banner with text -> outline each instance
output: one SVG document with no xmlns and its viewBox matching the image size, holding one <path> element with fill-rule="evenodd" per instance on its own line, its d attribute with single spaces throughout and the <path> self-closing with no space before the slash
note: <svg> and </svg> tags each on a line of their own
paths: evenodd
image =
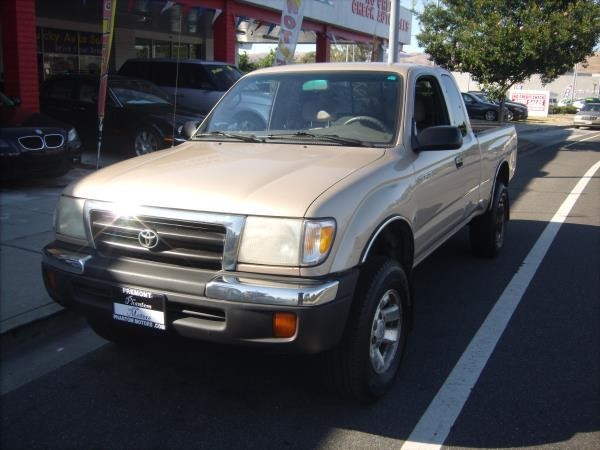
<svg viewBox="0 0 600 450">
<path fill-rule="evenodd" d="M 531 117 L 545 117 L 548 115 L 549 105 L 549 91 L 539 90 L 513 90 L 510 94 L 510 101 L 526 104 L 528 108 L 528 115 Z"/>
<path fill-rule="evenodd" d="M 109 60 L 112 43 L 116 5 L 116 0 L 103 0 L 102 21 L 102 44 L 100 82 L 98 97 L 98 107 L 97 111 L 98 117 L 98 129 L 97 166 L 98 169 L 100 165 L 100 153 L 102 137 L 103 120 L 105 112 L 105 104 L 108 82 L 108 72 Z"/>
<path fill-rule="evenodd" d="M 281 28 L 278 45 L 275 58 L 274 65 L 283 65 L 293 63 L 295 50 L 301 28 L 303 17 L 303 11 L 306 1 L 300 0 L 283 0 L 282 16 L 281 23 Z"/>
</svg>

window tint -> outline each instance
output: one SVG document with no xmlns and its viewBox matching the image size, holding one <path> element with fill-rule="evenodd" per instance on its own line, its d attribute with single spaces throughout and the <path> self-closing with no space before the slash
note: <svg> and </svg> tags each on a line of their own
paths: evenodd
<svg viewBox="0 0 600 450">
<path fill-rule="evenodd" d="M 415 86 L 415 101 L 413 117 L 415 131 L 418 133 L 424 129 L 432 126 L 445 125 L 450 125 L 446 104 L 437 80 L 434 76 L 425 76 L 418 79 Z"/>
<path fill-rule="evenodd" d="M 184 63 L 180 64 L 179 73 L 179 87 L 194 89 L 203 89 L 212 90 L 216 89 L 207 72 L 200 64 L 188 64 Z"/>
<path fill-rule="evenodd" d="M 81 81 L 79 89 L 79 95 L 78 97 L 79 101 L 89 103 L 96 103 L 98 92 L 98 86 L 94 83 L 87 81 Z"/>
<path fill-rule="evenodd" d="M 73 90 L 74 84 L 72 80 L 62 79 L 58 79 L 60 80 L 55 80 L 50 83 L 46 91 L 46 96 L 51 99 L 62 100 L 73 100 Z"/>
<path fill-rule="evenodd" d="M 150 70 L 148 70 L 148 76 L 143 78 L 148 79 L 153 82 L 160 86 L 175 87 L 176 67 L 175 63 L 165 62 L 160 62 L 156 63 L 149 64 Z"/>
<path fill-rule="evenodd" d="M 457 88 L 451 77 L 443 74 L 441 77 L 447 100 L 451 109 L 453 118 L 452 124 L 459 127 L 463 136 L 465 136 L 467 132 L 467 124 L 469 123 L 462 104 L 461 97 Z"/>
<path fill-rule="evenodd" d="M 217 90 L 227 91 L 242 75 L 241 73 L 235 66 L 229 65 L 204 65 L 204 68 L 207 72 L 212 82 L 216 87 Z"/>
</svg>

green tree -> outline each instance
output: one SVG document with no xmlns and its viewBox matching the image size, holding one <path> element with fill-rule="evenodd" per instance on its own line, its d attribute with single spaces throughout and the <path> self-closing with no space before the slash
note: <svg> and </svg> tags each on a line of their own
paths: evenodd
<svg viewBox="0 0 600 450">
<path fill-rule="evenodd" d="M 526 0 L 440 0 L 436 3 L 427 3 L 420 17 L 422 31 L 417 37 L 418 42 L 432 58 L 435 63 L 453 71 L 468 72 L 478 81 L 491 98 L 500 100 L 502 104 L 507 93 L 513 85 L 524 81 L 534 74 L 540 74 L 544 83 L 550 82 L 592 54 L 600 38 L 600 0 L 546 0 L 542 1 Z"/>
<path fill-rule="evenodd" d="M 349 47 L 345 44 L 336 45 L 332 46 L 330 54 L 330 60 L 333 62 L 341 62 L 352 61 L 363 62 L 371 60 L 372 48 L 372 44 L 358 43 L 360 44 L 351 44 Z"/>
<path fill-rule="evenodd" d="M 295 62 L 300 63 L 305 63 L 303 64 L 310 63 L 314 63 L 316 60 L 316 52 L 312 51 L 310 52 L 304 53 L 304 54 L 297 58 Z"/>
<path fill-rule="evenodd" d="M 276 53 L 274 49 L 271 49 L 267 55 L 259 60 L 258 60 L 256 64 L 257 68 L 262 68 L 271 67 L 273 64 L 275 60 Z"/>
<path fill-rule="evenodd" d="M 250 61 L 248 54 L 245 50 L 243 53 L 239 54 L 238 61 L 238 66 L 241 71 L 245 73 L 251 72 L 257 68 L 256 64 Z"/>
</svg>

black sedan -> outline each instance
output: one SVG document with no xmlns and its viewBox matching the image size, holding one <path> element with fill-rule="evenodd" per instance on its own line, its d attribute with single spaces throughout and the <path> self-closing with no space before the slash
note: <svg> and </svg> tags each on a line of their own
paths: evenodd
<svg viewBox="0 0 600 450">
<path fill-rule="evenodd" d="M 42 114 L 26 110 L 19 106 L 19 101 L 8 97 L 0 91 L 0 175 L 2 180 L 18 180 L 32 176 L 57 176 L 66 173 L 81 157 L 81 144 L 76 130 L 71 126 L 60 122 Z"/>
<path fill-rule="evenodd" d="M 500 108 L 497 104 L 483 100 L 474 94 L 468 93 L 462 93 L 462 95 L 468 114 L 471 119 L 483 119 L 489 121 L 494 121 L 498 120 Z M 504 117 L 508 119 L 510 115 L 510 111 L 505 106 L 504 111 Z"/>
<path fill-rule="evenodd" d="M 117 76 L 111 76 L 109 81 L 102 138 L 102 149 L 122 151 L 129 155 L 140 155 L 184 142 L 182 131 L 183 124 L 188 121 L 201 121 L 204 117 L 195 111 L 178 107 L 174 115 L 174 106 L 169 96 L 154 84 L 148 81 Z M 82 74 L 66 74 L 53 77 L 43 82 L 41 90 L 41 107 L 44 112 L 51 116 L 74 124 L 79 132 L 86 147 L 93 149 L 97 147 L 98 131 L 97 106 L 99 81 L 98 77 Z"/>
<path fill-rule="evenodd" d="M 504 105 L 508 110 L 508 120 L 524 120 L 528 118 L 528 109 L 527 105 L 518 102 L 514 102 L 507 98 L 506 97 Z M 498 105 L 499 102 L 490 100 L 484 92 L 477 92 L 471 91 L 468 93 L 476 96 L 483 101 L 493 103 Z"/>
</svg>

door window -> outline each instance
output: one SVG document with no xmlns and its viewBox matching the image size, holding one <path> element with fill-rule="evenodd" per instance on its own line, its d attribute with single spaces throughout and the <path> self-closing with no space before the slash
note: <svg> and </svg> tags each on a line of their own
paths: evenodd
<svg viewBox="0 0 600 450">
<path fill-rule="evenodd" d="M 81 102 L 95 104 L 97 100 L 98 92 L 98 86 L 93 83 L 86 81 L 82 81 L 80 84 L 78 100 Z"/>
<path fill-rule="evenodd" d="M 450 125 L 446 104 L 443 96 L 442 91 L 436 78 L 432 76 L 423 76 L 418 79 L 415 86 L 415 100 L 413 116 L 414 126 L 416 133 L 420 133 L 424 129 L 432 126 L 445 125 Z"/>
<path fill-rule="evenodd" d="M 443 74 L 441 78 L 445 91 L 447 100 L 448 100 L 452 113 L 453 125 L 459 127 L 463 136 L 467 135 L 467 128 L 468 120 L 464 110 L 459 92 L 454 82 L 450 76 Z"/>
<path fill-rule="evenodd" d="M 57 100 L 67 101 L 73 99 L 73 84 L 71 80 L 63 79 L 60 79 L 52 81 L 46 91 L 46 97 L 50 99 Z"/>
</svg>

